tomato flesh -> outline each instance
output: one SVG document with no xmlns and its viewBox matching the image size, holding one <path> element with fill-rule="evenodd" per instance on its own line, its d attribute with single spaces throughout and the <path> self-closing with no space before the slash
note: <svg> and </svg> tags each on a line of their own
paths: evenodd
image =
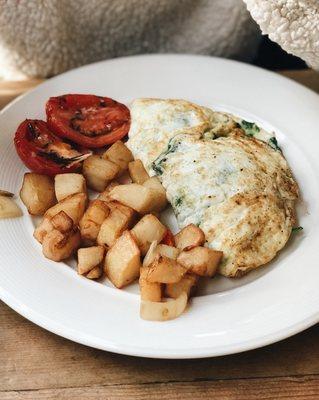
<svg viewBox="0 0 319 400">
<path fill-rule="evenodd" d="M 111 144 L 127 135 L 130 125 L 130 112 L 126 106 L 112 99 L 93 95 L 73 94 L 68 94 L 48 99 L 46 106 L 47 122 L 49 127 L 59 136 L 70 140 L 88 148 L 98 148 Z"/>
<path fill-rule="evenodd" d="M 170 229 L 167 229 L 167 230 L 161 242 L 163 244 L 165 244 L 169 246 L 175 247 L 175 239 L 173 234 Z"/>
<path fill-rule="evenodd" d="M 76 147 L 68 143 L 64 142 L 52 132 L 48 128 L 46 122 L 39 120 L 31 120 L 27 119 L 20 124 L 16 132 L 14 140 L 17 153 L 26 166 L 31 170 L 38 173 L 53 176 L 61 173 L 74 172 L 80 169 L 82 161 L 93 152 L 86 149 Z"/>
</svg>

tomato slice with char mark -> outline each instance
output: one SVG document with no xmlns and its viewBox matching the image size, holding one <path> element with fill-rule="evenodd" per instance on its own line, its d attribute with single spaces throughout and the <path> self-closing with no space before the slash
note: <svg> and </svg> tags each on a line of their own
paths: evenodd
<svg viewBox="0 0 319 400">
<path fill-rule="evenodd" d="M 110 98 L 83 94 L 68 94 L 56 97 L 51 97 L 46 104 L 47 124 L 59 137 L 68 139 L 85 147 L 90 148 L 99 148 L 111 144 L 127 135 L 130 125 L 130 111 L 126 106 Z"/>
<path fill-rule="evenodd" d="M 89 150 L 63 141 L 48 129 L 47 123 L 41 120 L 31 120 L 27 119 L 19 125 L 15 135 L 14 141 L 17 153 L 26 166 L 31 170 L 38 173 L 53 176 L 62 173 L 74 172 L 80 169 L 82 161 L 93 153 Z"/>
</svg>

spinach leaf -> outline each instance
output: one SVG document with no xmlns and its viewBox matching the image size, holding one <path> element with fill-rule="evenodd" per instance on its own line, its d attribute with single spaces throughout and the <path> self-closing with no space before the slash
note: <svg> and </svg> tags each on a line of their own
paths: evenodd
<svg viewBox="0 0 319 400">
<path fill-rule="evenodd" d="M 301 226 L 296 227 L 292 228 L 292 233 L 294 233 L 299 232 L 303 230 L 303 227 Z"/>
<path fill-rule="evenodd" d="M 174 207 L 178 207 L 182 205 L 184 199 L 183 196 L 178 196 L 180 197 L 176 197 L 174 200 Z"/>
<path fill-rule="evenodd" d="M 172 138 L 171 138 L 168 144 L 167 149 L 158 156 L 156 160 L 152 163 L 151 167 L 156 174 L 157 175 L 162 175 L 164 171 L 165 162 L 167 161 L 167 157 L 170 153 L 174 153 L 177 149 L 180 143 L 174 137 Z"/>
<path fill-rule="evenodd" d="M 278 144 L 277 139 L 275 137 L 271 137 L 268 142 L 269 146 L 273 148 L 274 150 L 281 151 L 281 149 Z"/>
<path fill-rule="evenodd" d="M 253 136 L 257 133 L 260 132 L 260 128 L 254 123 L 243 120 L 239 123 L 240 126 L 245 132 L 247 136 Z"/>
<path fill-rule="evenodd" d="M 151 166 L 151 167 L 156 174 L 157 175 L 161 175 L 163 174 L 163 170 L 162 166 L 155 164 L 155 162 L 153 162 Z"/>
</svg>

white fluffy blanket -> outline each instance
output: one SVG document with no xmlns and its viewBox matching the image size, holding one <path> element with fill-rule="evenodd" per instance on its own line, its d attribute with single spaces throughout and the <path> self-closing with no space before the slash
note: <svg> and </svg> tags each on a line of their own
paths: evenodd
<svg viewBox="0 0 319 400">
<path fill-rule="evenodd" d="M 268 34 L 271 40 L 278 43 L 284 50 L 303 59 L 313 68 L 319 70 L 319 0 L 244 0 L 252 16 L 260 26 L 263 33 Z"/>
<path fill-rule="evenodd" d="M 142 53 L 169 52 L 206 54 L 233 58 L 248 61 L 255 55 L 260 37 L 259 29 L 250 16 L 242 0 L 5 0 L 1 0 L 0 11 L 0 75 L 9 78 L 21 76 L 48 77 L 87 63 L 119 56 Z"/>
</svg>

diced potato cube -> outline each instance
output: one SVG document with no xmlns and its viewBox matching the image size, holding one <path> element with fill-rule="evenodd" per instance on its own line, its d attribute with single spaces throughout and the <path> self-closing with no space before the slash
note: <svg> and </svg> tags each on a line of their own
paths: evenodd
<svg viewBox="0 0 319 400">
<path fill-rule="evenodd" d="M 150 246 L 153 241 L 157 241 L 160 242 L 164 236 L 166 232 L 166 227 L 160 222 L 158 218 L 151 214 L 148 214 L 143 217 L 133 228 L 131 231 L 142 254 L 145 255 L 149 249 Z"/>
<path fill-rule="evenodd" d="M 128 163 L 133 160 L 133 156 L 131 152 L 123 142 L 119 140 L 120 141 L 117 141 L 104 153 L 102 157 L 111 161 L 119 166 L 120 170 L 119 172 L 122 173 L 128 168 Z"/>
<path fill-rule="evenodd" d="M 98 279 L 102 276 L 103 270 L 101 266 L 97 266 L 94 268 L 86 274 L 86 278 L 91 279 Z"/>
<path fill-rule="evenodd" d="M 167 257 L 171 259 L 176 260 L 180 252 L 180 250 L 175 247 L 163 244 L 158 244 L 156 250 L 157 253 L 163 256 Z"/>
<path fill-rule="evenodd" d="M 167 202 L 166 191 L 157 177 L 152 177 L 145 181 L 143 184 L 144 187 L 147 187 L 155 191 L 157 195 L 153 205 L 153 210 L 159 212 L 163 210 L 167 206 Z"/>
<path fill-rule="evenodd" d="M 150 178 L 146 170 L 145 169 L 141 160 L 134 160 L 136 161 L 131 161 L 128 165 L 129 173 L 131 178 L 133 182 L 138 184 L 142 184 Z"/>
<path fill-rule="evenodd" d="M 97 155 L 92 155 L 86 159 L 83 163 L 83 174 L 86 179 L 88 186 L 92 189 L 101 192 L 105 189 L 108 183 L 116 177 L 120 169 L 118 165 L 108 160 L 102 158 Z"/>
<path fill-rule="evenodd" d="M 44 238 L 48 233 L 54 229 L 54 228 L 51 222 L 51 218 L 46 217 L 45 216 L 39 225 L 34 231 L 33 235 L 36 240 L 41 243 L 43 242 Z"/>
<path fill-rule="evenodd" d="M 142 300 L 154 301 L 157 302 L 161 301 L 162 293 L 162 285 L 159 283 L 154 283 L 148 282 L 146 279 L 148 269 L 142 267 L 140 270 L 140 275 L 139 282 L 141 297 Z"/>
<path fill-rule="evenodd" d="M 170 320 L 176 318 L 183 313 L 187 305 L 187 301 L 188 299 L 186 293 L 182 293 L 178 298 L 174 299 L 169 299 L 166 301 L 160 302 L 156 302 L 145 300 L 141 300 L 140 311 L 140 317 L 145 320 L 152 321 L 165 321 Z"/>
<path fill-rule="evenodd" d="M 128 170 L 127 170 L 119 176 L 117 180 L 119 184 L 128 184 L 132 183 L 131 177 L 130 176 Z"/>
<path fill-rule="evenodd" d="M 173 260 L 176 260 L 180 252 L 180 250 L 174 247 L 168 245 L 162 244 L 156 244 L 159 242 L 155 241 L 154 240 L 151 244 L 149 249 L 143 261 L 143 267 L 149 267 L 154 261 L 156 257 L 160 255 L 169 258 Z"/>
<path fill-rule="evenodd" d="M 177 234 L 175 236 L 175 241 L 176 247 L 182 250 L 186 250 L 192 248 L 192 247 L 201 246 L 205 243 L 205 237 L 204 233 L 200 228 L 193 224 L 190 224 L 185 227 Z"/>
<path fill-rule="evenodd" d="M 75 252 L 80 245 L 81 238 L 79 232 L 77 228 L 73 228 L 72 230 L 66 233 L 63 233 L 55 229 L 51 231 L 44 237 L 42 247 L 42 251 L 45 257 L 54 261 L 60 261 L 69 257 Z"/>
<path fill-rule="evenodd" d="M 158 255 L 155 259 L 151 265 L 148 268 L 146 279 L 148 282 L 169 283 L 175 283 L 180 281 L 187 271 L 187 270 L 176 261 L 168 258 L 164 256 Z"/>
<path fill-rule="evenodd" d="M 20 198 L 27 208 L 29 213 L 33 215 L 42 215 L 51 207 L 56 203 L 56 199 L 54 191 L 54 183 L 53 179 L 48 176 L 35 173 L 27 173 L 24 175 L 22 187 L 20 191 Z"/>
<path fill-rule="evenodd" d="M 94 247 L 82 248 L 78 249 L 78 265 L 77 269 L 78 273 L 82 275 L 86 274 L 102 263 L 104 256 L 105 250 L 103 246 L 92 246 Z"/>
<path fill-rule="evenodd" d="M 84 213 L 86 205 L 87 199 L 87 195 L 84 193 L 78 193 L 73 195 L 72 195 L 65 198 L 61 201 L 52 207 L 47 210 L 44 217 L 50 219 L 61 211 L 64 211 L 73 221 L 76 226 L 82 217 Z"/>
<path fill-rule="evenodd" d="M 117 201 L 112 201 L 108 203 L 108 207 L 112 210 L 116 208 L 117 209 L 121 211 L 122 213 L 126 215 L 130 222 L 129 225 L 131 228 L 131 224 L 134 223 L 136 215 L 137 215 L 136 211 L 134 210 L 130 207 L 124 205 Z"/>
<path fill-rule="evenodd" d="M 141 265 L 139 249 L 129 231 L 125 231 L 122 236 L 118 238 L 106 255 L 104 267 L 105 272 L 109 279 L 116 287 L 120 288 L 132 282 L 139 277 L 140 269 Z"/>
<path fill-rule="evenodd" d="M 79 223 L 80 230 L 82 238 L 85 244 L 91 244 L 95 242 L 103 222 L 108 216 L 110 212 L 109 208 L 105 202 L 97 199 L 98 200 L 93 200 L 84 214 Z"/>
<path fill-rule="evenodd" d="M 43 219 L 37 228 L 35 229 L 34 234 L 35 239 L 42 243 L 46 235 L 54 229 L 51 219 L 55 216 L 60 213 L 60 217 L 57 217 L 56 224 L 61 223 L 61 212 L 63 212 L 73 220 L 73 224 L 77 225 L 84 212 L 87 199 L 87 195 L 83 193 L 79 193 L 74 195 L 69 196 L 46 211 Z M 63 217 L 64 223 L 67 218 Z M 71 224 L 68 222 L 69 226 Z M 62 229 L 66 228 L 60 227 Z"/>
<path fill-rule="evenodd" d="M 86 182 L 84 176 L 80 174 L 74 173 L 66 173 L 64 174 L 59 174 L 55 176 L 55 194 L 58 201 L 60 201 L 69 196 L 78 193 L 86 193 Z"/>
<path fill-rule="evenodd" d="M 104 201 L 108 203 L 109 202 L 113 200 L 110 197 L 110 191 L 115 187 L 119 185 L 119 182 L 115 181 L 110 182 L 104 191 L 99 194 L 98 199 Z"/>
<path fill-rule="evenodd" d="M 14 218 L 19 217 L 23 215 L 22 211 L 12 198 L 2 195 L 0 195 L 0 219 L 10 218 Z"/>
<path fill-rule="evenodd" d="M 114 200 L 116 200 L 123 204 L 132 208 L 138 212 L 142 214 L 146 214 L 153 210 L 157 197 L 157 192 L 151 189 L 138 184 L 133 183 L 133 184 L 120 185 L 112 189 L 110 193 L 110 197 Z"/>
<path fill-rule="evenodd" d="M 177 260 L 180 264 L 190 272 L 200 276 L 204 276 L 213 277 L 217 270 L 218 265 L 222 258 L 224 252 L 214 250 L 204 247 L 195 247 L 187 251 L 182 251 L 178 257 Z"/>
<path fill-rule="evenodd" d="M 1 189 L 0 190 L 0 196 L 7 197 L 11 198 L 14 197 L 14 193 Z"/>
<path fill-rule="evenodd" d="M 166 284 L 165 291 L 165 295 L 168 297 L 173 298 L 177 298 L 182 294 L 180 293 L 185 292 L 189 298 L 191 291 L 198 281 L 199 277 L 193 274 L 186 274 L 180 281 L 176 283 Z"/>
<path fill-rule="evenodd" d="M 157 241 L 153 241 L 150 246 L 143 260 L 143 267 L 147 268 L 148 267 L 152 264 L 158 254 L 158 252 L 156 251 L 158 243 Z"/>
<path fill-rule="evenodd" d="M 54 228 L 63 233 L 65 233 L 69 231 L 73 228 L 73 221 L 64 211 L 60 211 L 59 213 L 52 217 L 51 222 Z"/>
<path fill-rule="evenodd" d="M 104 221 L 101 226 L 97 238 L 97 244 L 102 245 L 112 246 L 116 240 L 116 239 L 120 237 L 125 230 L 129 228 L 134 217 L 134 213 L 132 209 L 130 209 L 124 206 L 126 208 L 117 207 L 111 208 L 110 214 L 108 216 Z M 132 214 L 128 211 L 132 210 Z"/>
</svg>

